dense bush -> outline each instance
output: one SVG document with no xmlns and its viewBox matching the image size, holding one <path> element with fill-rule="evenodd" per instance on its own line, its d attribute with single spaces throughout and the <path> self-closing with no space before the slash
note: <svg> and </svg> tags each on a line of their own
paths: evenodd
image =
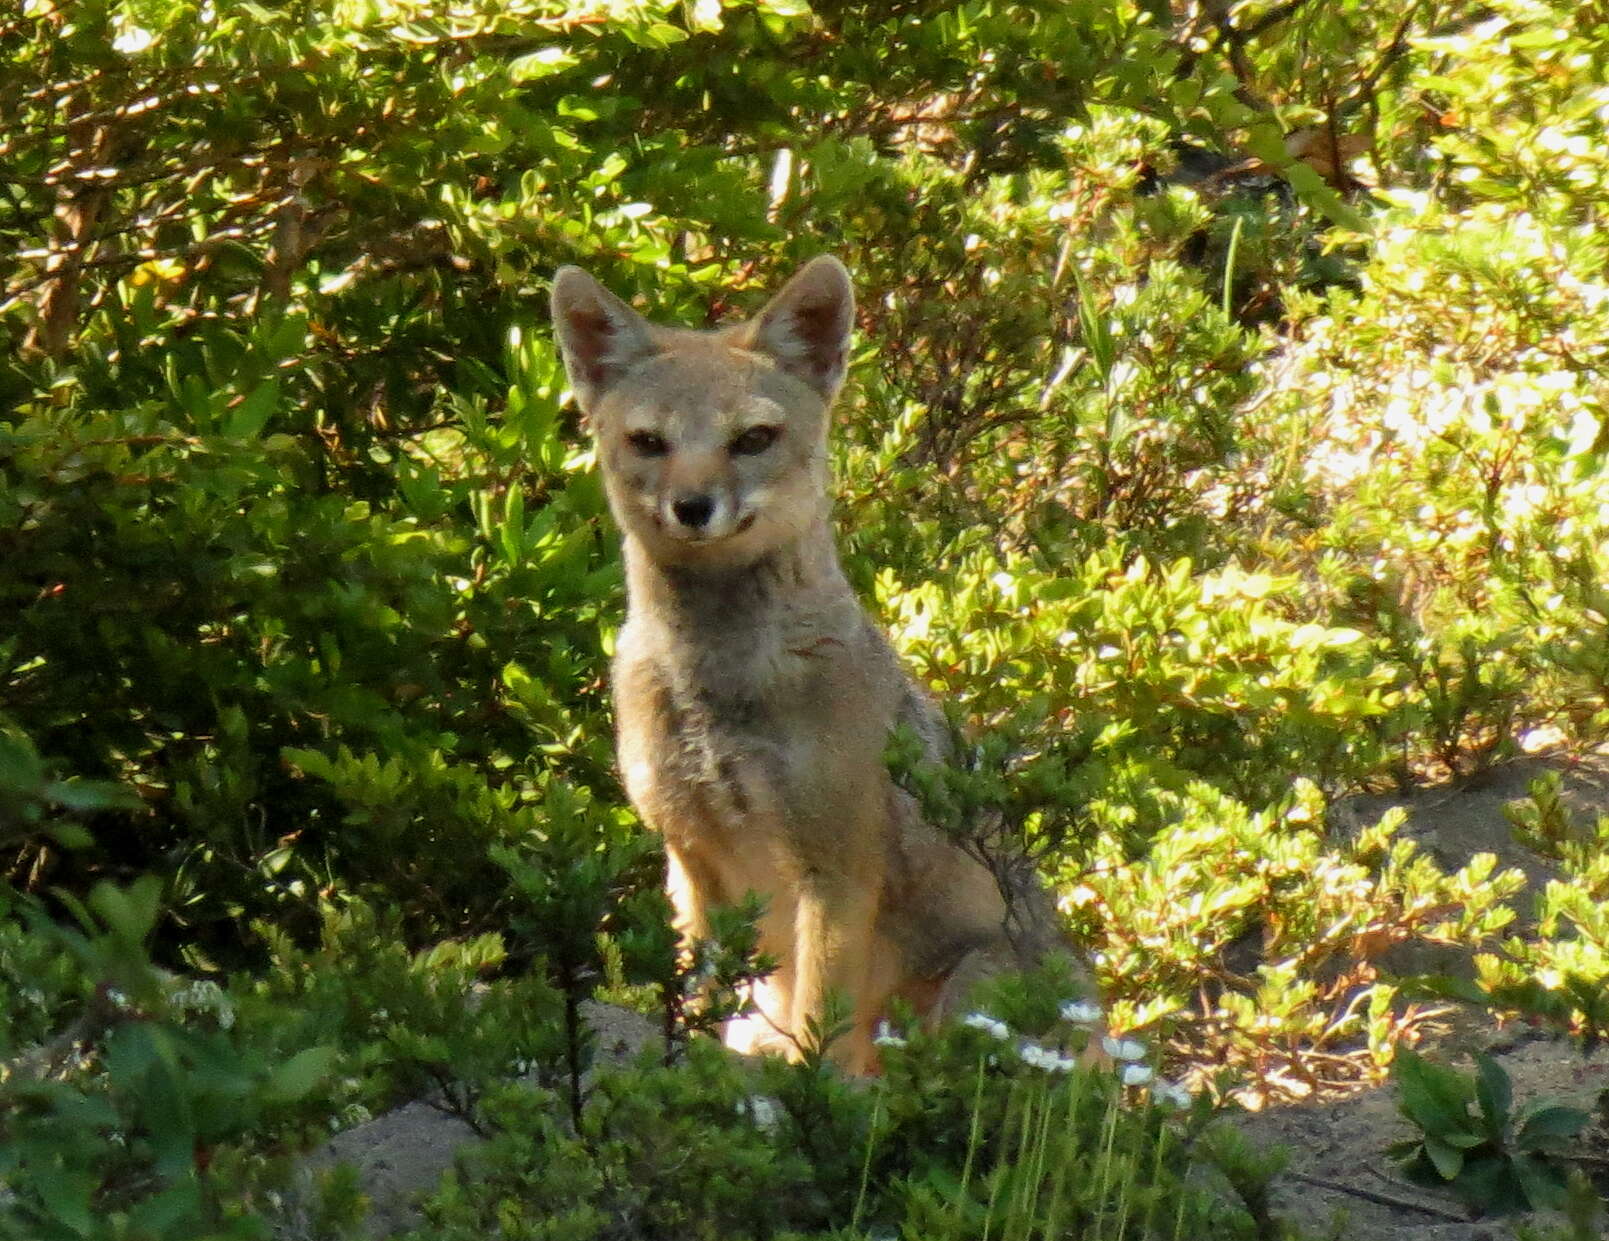
<svg viewBox="0 0 1609 1241">
<path fill-rule="evenodd" d="M 1006 1202 L 1023 1228 L 1070 1150 L 1038 1149 L 1039 1173 L 1000 1160 L 985 1204 L 957 1190 L 972 1122 L 893 1068 L 880 1106 L 797 1069 L 757 1087 L 705 1054 L 585 1093 L 582 1000 L 602 987 L 657 1014 L 674 1062 L 696 1030 L 750 967 L 740 918 L 687 962 L 667 929 L 655 850 L 624 807 L 612 772 L 604 673 L 621 594 L 614 539 L 540 311 L 550 270 L 576 260 L 658 317 L 703 326 L 746 312 L 802 257 L 832 249 L 856 271 L 862 346 L 836 440 L 847 567 L 966 738 L 956 770 L 924 770 L 893 745 L 894 768 L 958 832 L 1008 837 L 1037 861 L 1095 958 L 1114 1024 L 1236 1071 L 1218 1088 L 1268 1098 L 1381 1075 L 1426 990 L 1482 998 L 1594 1038 L 1609 1030 L 1601 839 L 1541 791 L 1520 826 L 1564 871 L 1524 923 L 1490 857 L 1447 874 L 1383 823 L 1345 841 L 1326 831 L 1326 799 L 1350 790 L 1474 772 L 1525 745 L 1593 746 L 1609 735 L 1609 284 L 1601 205 L 1609 188 L 1609 12 L 1560 0 L 1370 4 L 624 2 L 23 0 L 0 29 L 0 809 L 0 1229 L 36 1236 L 252 1234 L 309 1135 L 425 1090 L 507 1142 L 478 1184 L 568 1219 L 552 1236 L 600 1236 L 625 1212 L 655 1236 L 717 1231 L 739 1192 L 777 1196 L 764 1233 L 916 1225 L 961 1237 Z M 1122 1230 L 1110 1202 L 1147 1202 L 1146 1227 L 1195 1219 L 1181 1163 L 1209 1152 L 1260 1228 L 1262 1172 L 1217 1139 L 1170 1147 L 1157 1112 L 1099 1114 L 1134 1197 L 1081 1203 L 1085 1225 Z M 847 1165 L 830 1167 L 736 1106 L 756 1089 L 818 1109 Z M 1418 939 L 1479 952 L 1466 979 L 1400 977 L 1388 948 Z M 437 1204 L 439 1235 L 486 1235 L 492 1200 L 464 1184 Z M 662 1151 L 708 1140 L 731 1152 L 643 1197 Z M 1020 1075 L 1013 1060 L 990 1098 L 1006 1133 L 1027 1134 Z M 331 1232 L 362 1209 L 337 1178 L 322 1208 Z M 517 1062 L 552 1096 L 496 1087 Z M 924 1080 L 977 1066 L 955 1043 Z"/>
</svg>

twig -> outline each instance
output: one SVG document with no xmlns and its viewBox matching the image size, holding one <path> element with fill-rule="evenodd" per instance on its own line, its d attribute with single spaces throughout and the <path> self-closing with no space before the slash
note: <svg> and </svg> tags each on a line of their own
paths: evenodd
<svg viewBox="0 0 1609 1241">
<path fill-rule="evenodd" d="M 1306 4 L 1308 0 L 1290 0 L 1267 11 L 1254 21 L 1239 29 L 1242 39 L 1253 39 L 1292 16 Z"/>
<path fill-rule="evenodd" d="M 1423 6 L 1423 0 L 1410 6 L 1393 32 L 1392 36 L 1375 65 L 1331 114 L 1332 122 L 1336 113 L 1347 113 L 1360 102 L 1373 98 L 1374 88 L 1386 72 L 1409 48 L 1407 32 Z"/>
<path fill-rule="evenodd" d="M 1286 1172 L 1293 1179 L 1317 1187 L 1352 1196 L 1383 1206 L 1420 1213 L 1444 1220 L 1463 1223 L 1470 1222 L 1473 1217 L 1467 1214 L 1450 1212 L 1442 1208 L 1390 1195 L 1382 1194 L 1299 1172 Z"/>
</svg>

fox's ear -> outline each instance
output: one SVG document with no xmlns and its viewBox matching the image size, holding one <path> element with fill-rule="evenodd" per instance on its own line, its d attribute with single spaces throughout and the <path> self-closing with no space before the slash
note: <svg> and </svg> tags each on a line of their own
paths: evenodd
<svg viewBox="0 0 1609 1241">
<path fill-rule="evenodd" d="M 830 402 L 845 377 L 854 310 L 854 299 L 849 274 L 839 259 L 824 254 L 804 266 L 772 299 L 749 327 L 748 348 L 770 355 L 781 369 L 804 381 Z"/>
<path fill-rule="evenodd" d="M 566 265 L 558 270 L 553 280 L 551 303 L 553 324 L 572 389 L 584 414 L 633 365 L 657 351 L 646 320 L 580 268 Z"/>
</svg>

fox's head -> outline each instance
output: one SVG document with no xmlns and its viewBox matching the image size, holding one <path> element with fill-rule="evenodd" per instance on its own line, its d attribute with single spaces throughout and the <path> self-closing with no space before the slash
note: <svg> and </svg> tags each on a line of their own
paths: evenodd
<svg viewBox="0 0 1609 1241">
<path fill-rule="evenodd" d="M 826 507 L 828 409 L 844 378 L 853 312 L 853 296 L 847 271 L 837 259 L 823 255 L 802 268 L 752 321 L 707 333 L 652 325 L 576 266 L 557 271 L 552 292 L 553 322 L 572 388 L 593 432 L 609 501 L 618 522 L 656 562 L 698 567 L 736 566 L 752 562 L 814 527 Z"/>
</svg>

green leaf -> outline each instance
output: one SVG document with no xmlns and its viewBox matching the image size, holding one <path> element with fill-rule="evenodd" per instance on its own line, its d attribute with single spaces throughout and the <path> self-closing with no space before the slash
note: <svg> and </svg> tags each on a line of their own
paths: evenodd
<svg viewBox="0 0 1609 1241">
<path fill-rule="evenodd" d="M 1515 1143 L 1522 1149 L 1550 1149 L 1575 1138 L 1590 1120 L 1590 1114 L 1582 1109 L 1559 1105 L 1547 1105 L 1538 1107 L 1524 1115 L 1518 1126 Z"/>
<path fill-rule="evenodd" d="M 157 1172 L 174 1179 L 190 1170 L 194 1163 L 197 1136 L 194 1098 L 190 1095 L 195 1086 L 181 1070 L 177 1070 L 163 1059 L 158 1059 L 151 1066 L 144 1079 L 140 1093 L 140 1113 L 148 1131 Z"/>
<path fill-rule="evenodd" d="M 1425 1152 L 1438 1173 L 1447 1181 L 1455 1180 L 1464 1167 L 1465 1153 L 1453 1145 L 1433 1136 L 1427 1136 L 1424 1141 Z"/>
<path fill-rule="evenodd" d="M 1434 1064 L 1413 1052 L 1404 1049 L 1398 1051 L 1393 1071 L 1400 1093 L 1399 1108 L 1406 1117 L 1429 1135 L 1437 1136 L 1470 1129 L 1469 1108 L 1474 1092 L 1469 1081 L 1450 1069 Z"/>
<path fill-rule="evenodd" d="M 36 1178 L 35 1187 L 42 1203 L 58 1222 L 80 1237 L 90 1238 L 98 1235 L 101 1223 L 92 1216 L 90 1209 L 91 1196 L 98 1187 L 98 1178 L 86 1171 L 65 1169 L 54 1171 L 49 1175 Z"/>
<path fill-rule="evenodd" d="M 71 780 L 53 782 L 45 786 L 42 792 L 46 799 L 67 810 L 85 812 L 109 809 L 138 809 L 142 804 L 137 791 L 110 781 Z"/>
<path fill-rule="evenodd" d="M 1481 1112 L 1486 1122 L 1487 1131 L 1493 1141 L 1501 1143 L 1512 1104 L 1512 1087 L 1507 1072 L 1489 1055 L 1483 1052 L 1476 1055 L 1476 1097 Z"/>
<path fill-rule="evenodd" d="M 161 905 L 162 881 L 157 875 L 146 874 L 124 888 L 107 881 L 97 884 L 90 894 L 87 904 L 101 919 L 107 928 L 127 943 L 139 944 L 144 942 L 156 925 Z"/>
<path fill-rule="evenodd" d="M 1481 1158 L 1468 1160 L 1462 1173 L 1450 1187 L 1459 1198 L 1482 1211 L 1512 1209 L 1518 1202 L 1520 1187 L 1512 1162 L 1498 1155 L 1489 1155 Z"/>
<path fill-rule="evenodd" d="M 1526 1204 L 1533 1210 L 1544 1210 L 1555 1209 L 1563 1205 L 1566 1197 L 1566 1184 L 1564 1174 L 1560 1168 L 1537 1156 L 1522 1156 L 1513 1162 L 1513 1172 L 1523 1192 Z"/>
<path fill-rule="evenodd" d="M 229 411 L 223 424 L 223 433 L 231 439 L 248 440 L 255 439 L 261 432 L 278 405 L 280 386 L 278 380 L 269 380 L 256 388 Z"/>
<path fill-rule="evenodd" d="M 333 1070 L 339 1055 L 339 1050 L 335 1046 L 321 1045 L 301 1051 L 272 1072 L 264 1086 L 263 1094 L 268 1101 L 281 1104 L 295 1102 L 304 1097 L 327 1078 Z"/>
<path fill-rule="evenodd" d="M 566 48 L 555 44 L 544 47 L 516 58 L 509 63 L 508 72 L 513 82 L 527 82 L 561 72 L 579 63 L 578 57 Z"/>
<path fill-rule="evenodd" d="M 183 1235 L 197 1235 L 201 1228 L 203 1210 L 199 1184 L 193 1179 L 185 1179 L 136 1204 L 129 1214 L 130 1234 L 157 1237 L 173 1237 Z"/>
<path fill-rule="evenodd" d="M 44 829 L 48 835 L 65 849 L 83 849 L 92 846 L 94 838 L 91 833 L 80 825 L 71 823 L 55 823 Z"/>
</svg>

